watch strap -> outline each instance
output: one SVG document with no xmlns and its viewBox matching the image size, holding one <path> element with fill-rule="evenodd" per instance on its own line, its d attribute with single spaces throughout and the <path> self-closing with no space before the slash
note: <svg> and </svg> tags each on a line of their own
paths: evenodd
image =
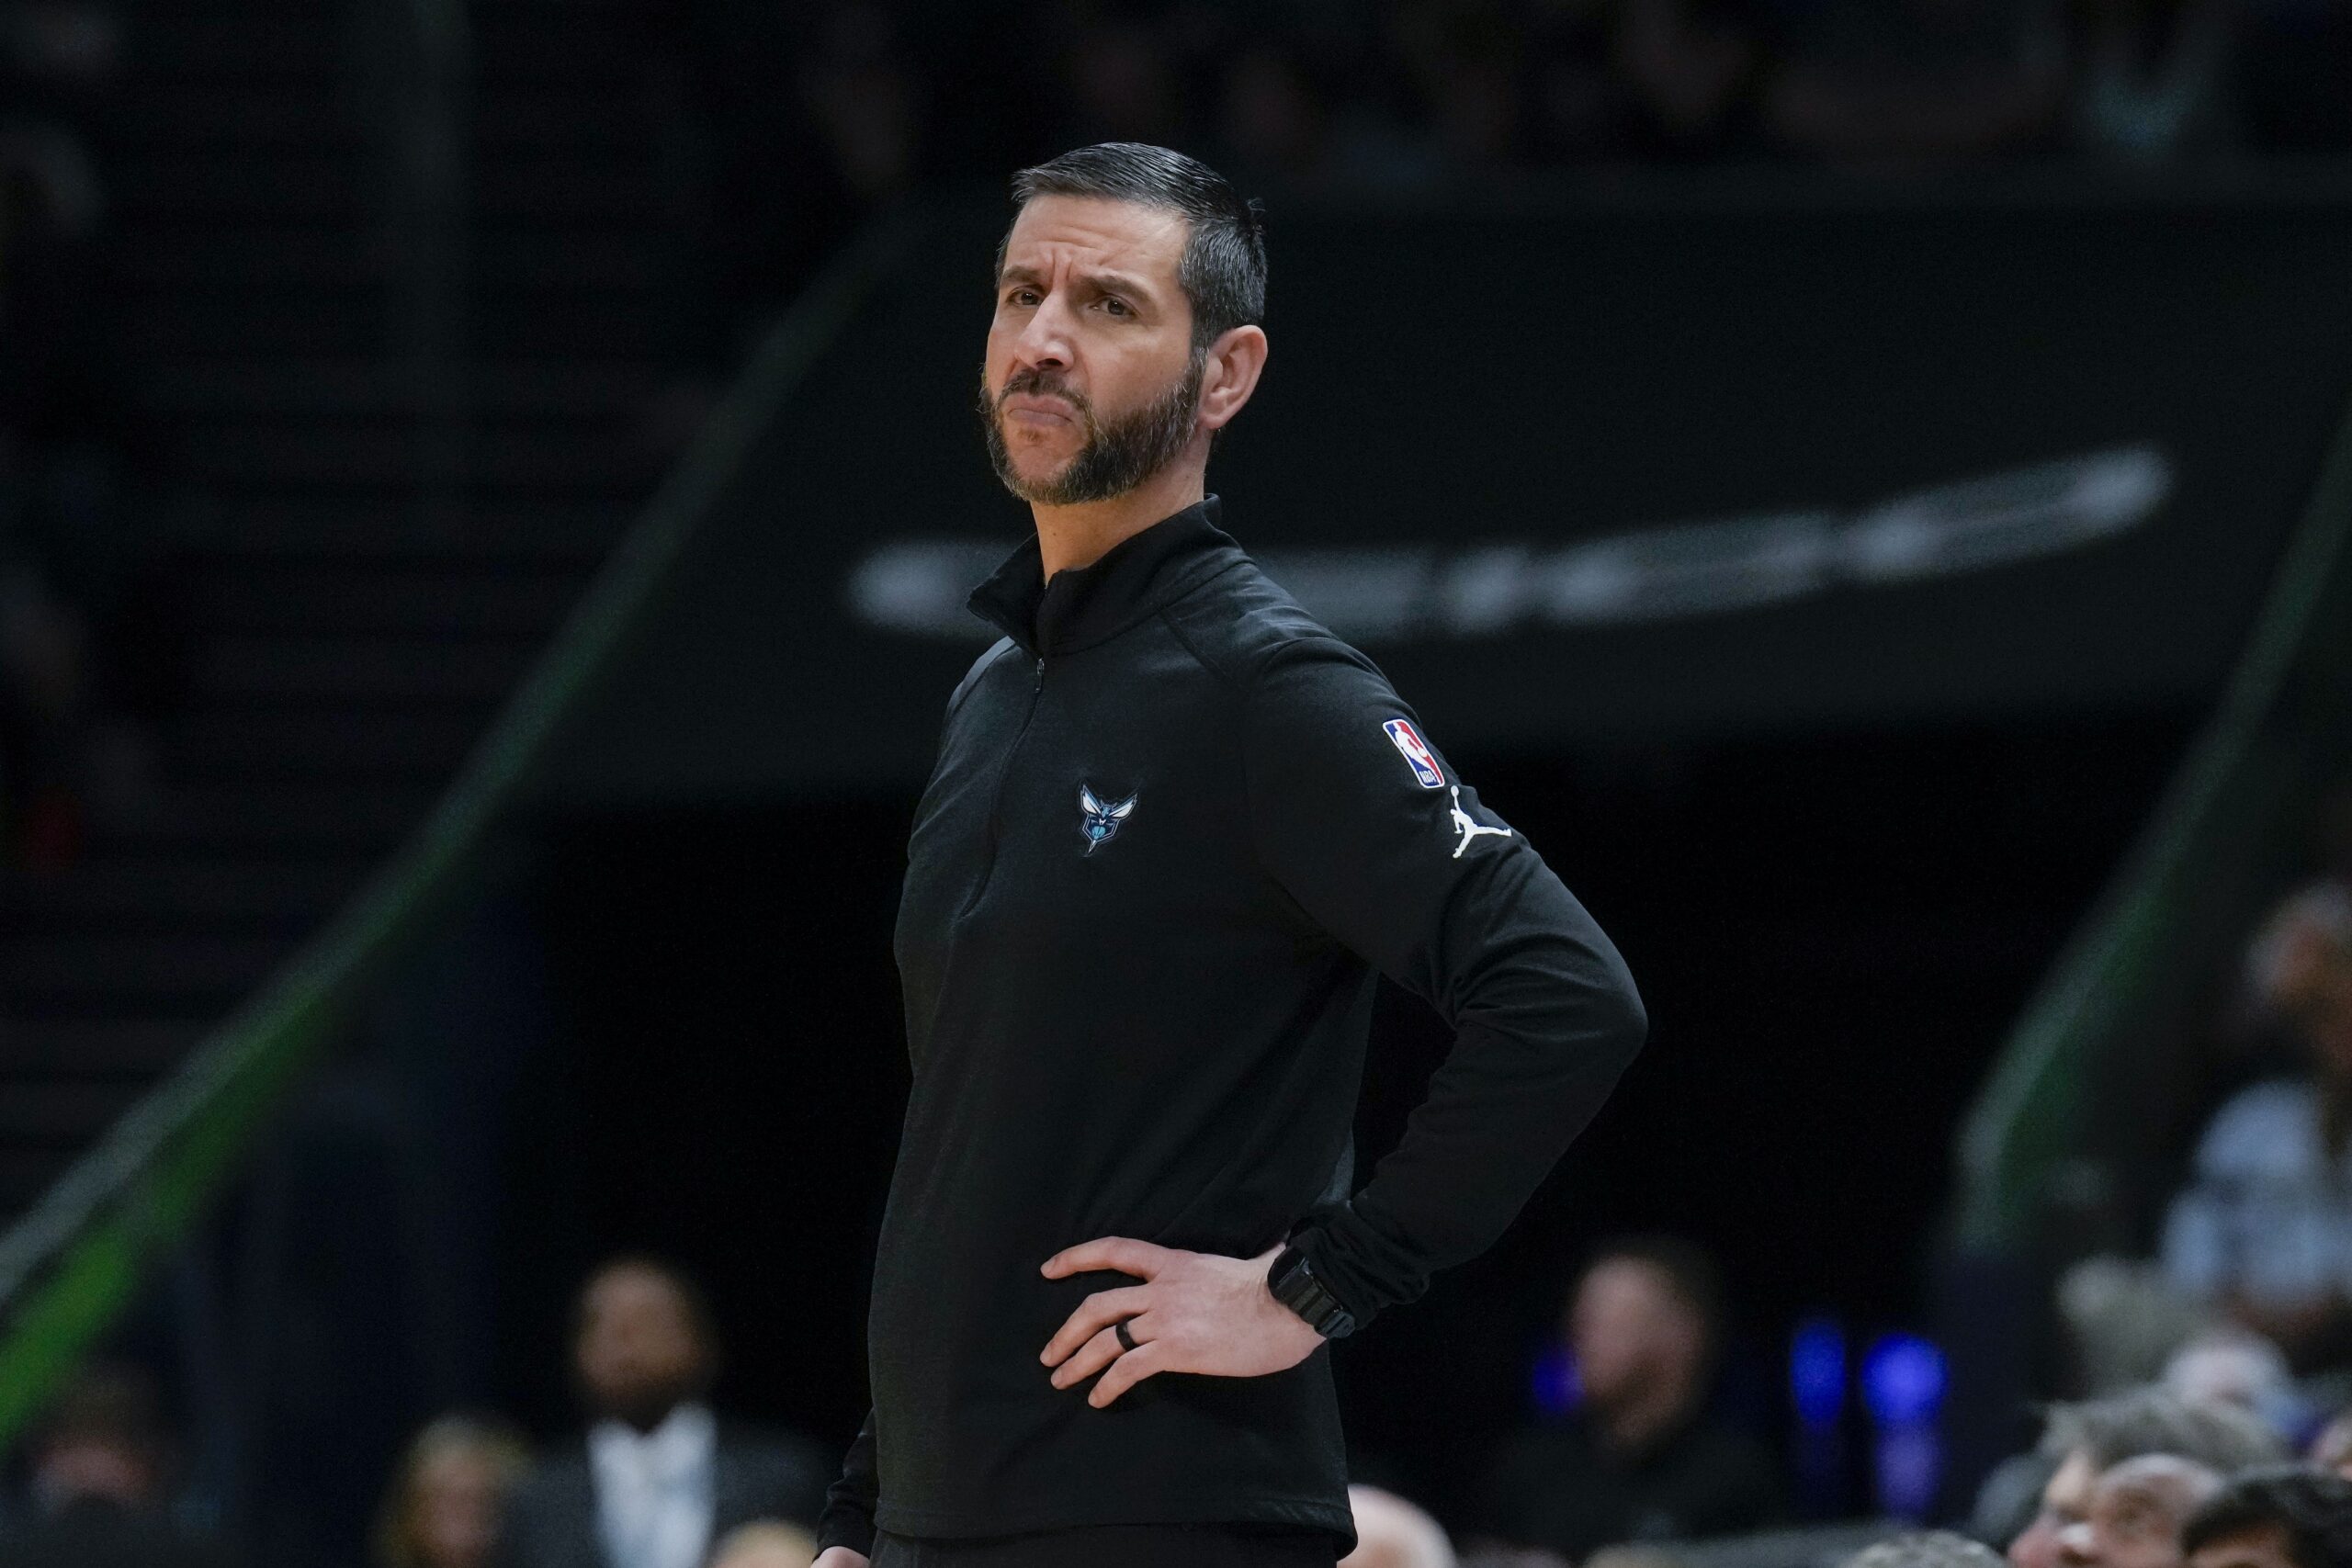
<svg viewBox="0 0 2352 1568">
<path fill-rule="evenodd" d="M 1267 1274 L 1271 1294 L 1326 1338 L 1339 1338 L 1352 1333 L 1357 1325 L 1352 1315 L 1315 1276 L 1309 1259 L 1295 1247 L 1286 1247 L 1274 1259 Z"/>
</svg>

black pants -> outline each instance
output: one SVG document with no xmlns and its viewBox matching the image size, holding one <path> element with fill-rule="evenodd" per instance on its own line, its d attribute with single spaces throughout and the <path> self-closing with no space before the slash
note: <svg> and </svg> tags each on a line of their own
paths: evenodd
<svg viewBox="0 0 2352 1568">
<path fill-rule="evenodd" d="M 1014 1537 L 975 1540 L 911 1539 L 883 1533 L 877 1537 L 870 1568 L 1331 1568 L 1338 1559 L 1338 1540 L 1322 1532 L 1276 1528 L 1160 1525 L 1090 1527 Z"/>
</svg>

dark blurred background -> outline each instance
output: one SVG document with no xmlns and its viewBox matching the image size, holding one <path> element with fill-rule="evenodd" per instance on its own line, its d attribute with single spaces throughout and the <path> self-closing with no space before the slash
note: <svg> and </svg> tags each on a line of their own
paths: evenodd
<svg viewBox="0 0 2352 1568">
<path fill-rule="evenodd" d="M 2032 1401 L 2134 1383 L 2216 1331 L 2279 1362 L 2246 1398 L 2299 1441 L 2348 1401 L 2344 1270 L 2274 1301 L 2178 1235 L 2214 1108 L 2267 1077 L 2328 1083 L 2329 982 L 2280 977 L 2275 906 L 2352 867 L 2345 396 L 2352 388 L 2352 6 L 2342 0 L 1264 0 L 1253 6 L 582 0 L 22 0 L 0 6 L 0 1409 L 14 1517 L 30 1530 L 91 1449 L 128 1455 L 124 1495 L 253 1563 L 481 1567 L 419 1519 L 444 1458 L 493 1493 L 580 1432 L 579 1292 L 604 1260 L 650 1253 L 700 1283 L 725 1354 L 712 1399 L 832 1461 L 865 1411 L 863 1304 L 907 1076 L 888 942 L 907 824 L 949 688 L 988 636 L 960 604 L 1028 521 L 989 479 L 967 409 L 1010 171 L 1084 141 L 1148 140 L 1200 155 L 1268 206 L 1270 378 L 1211 470 L 1231 529 L 1323 617 L 1378 657 L 1448 751 L 1618 938 L 1651 1006 L 1651 1046 L 1506 1241 L 1336 1355 L 1358 1468 L 1470 1539 L 1499 1534 L 1495 1457 L 1522 1427 L 1577 1418 L 1562 1313 L 1588 1258 L 1612 1236 L 1672 1235 L 1721 1270 L 1721 1354 L 1707 1408 L 1768 1453 L 1778 1502 L 1740 1528 L 1968 1515 L 1984 1475 L 2032 1439 Z M 1365 1166 L 1396 1139 L 1446 1040 L 1434 1017 L 1385 997 L 1358 1127 Z M 2305 1219 L 2352 1249 L 2352 1186 Z M 2312 963 L 2352 975 L 2323 910 Z"/>
</svg>

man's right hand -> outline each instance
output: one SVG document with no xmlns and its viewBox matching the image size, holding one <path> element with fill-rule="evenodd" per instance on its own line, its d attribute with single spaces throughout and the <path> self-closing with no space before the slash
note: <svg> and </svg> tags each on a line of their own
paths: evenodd
<svg viewBox="0 0 2352 1568">
<path fill-rule="evenodd" d="M 868 1558 L 846 1547 L 837 1546 L 826 1550 L 814 1562 L 811 1568 L 868 1568 Z"/>
</svg>

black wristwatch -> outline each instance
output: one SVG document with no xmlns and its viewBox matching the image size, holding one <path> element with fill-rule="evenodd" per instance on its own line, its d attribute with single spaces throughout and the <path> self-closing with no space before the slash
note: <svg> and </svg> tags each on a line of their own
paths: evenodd
<svg viewBox="0 0 2352 1568">
<path fill-rule="evenodd" d="M 1294 1247 L 1286 1247 L 1273 1260 L 1267 1278 L 1272 1294 L 1327 1339 L 1340 1338 L 1353 1332 L 1357 1325 L 1353 1317 L 1315 1276 L 1306 1258 Z"/>
</svg>

